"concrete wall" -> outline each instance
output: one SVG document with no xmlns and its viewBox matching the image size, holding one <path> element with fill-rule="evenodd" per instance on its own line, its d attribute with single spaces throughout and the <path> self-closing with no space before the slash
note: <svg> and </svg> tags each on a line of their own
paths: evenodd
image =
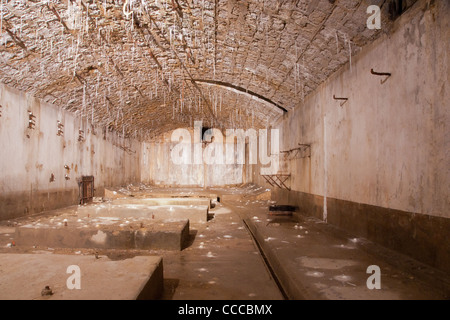
<svg viewBox="0 0 450 320">
<path fill-rule="evenodd" d="M 172 131 L 164 135 L 153 142 L 147 142 L 142 144 L 141 155 L 141 180 L 143 183 L 161 186 L 181 186 L 208 187 L 232 185 L 240 185 L 247 182 L 248 177 L 247 172 L 242 164 L 212 164 L 208 164 L 202 161 L 202 164 L 194 164 L 194 147 L 192 146 L 191 151 L 190 164 L 175 164 L 171 157 L 172 150 L 180 143 L 171 141 Z M 201 152 L 199 154 L 203 155 L 205 151 L 206 145 L 202 144 Z M 226 143 L 223 143 L 223 150 L 224 154 L 226 149 Z M 187 153 L 182 156 L 187 159 L 188 155 Z M 192 142 L 194 142 L 192 133 Z M 237 152 L 234 157 L 237 158 Z"/>
<path fill-rule="evenodd" d="M 55 106 L 42 102 L 14 89 L 1 85 L 0 90 L 1 115 L 0 120 L 0 220 L 39 212 L 78 203 L 78 189 L 77 178 L 86 175 L 93 175 L 95 179 L 96 196 L 101 196 L 104 187 L 139 181 L 140 175 L 139 159 L 140 153 L 140 143 L 135 141 L 125 141 L 126 146 L 137 153 L 128 153 L 119 147 L 125 143 L 114 134 L 105 132 L 100 128 L 93 128 L 85 121 Z M 28 110 L 35 116 L 35 129 L 27 129 L 29 119 Z M 58 136 L 58 119 L 63 125 L 64 136 Z M 84 142 L 78 141 L 80 127 L 84 132 Z M 49 181 L 53 173 L 54 182 Z M 66 173 L 71 180 L 65 179 Z M 66 164 L 70 170 L 65 169 Z"/>
<path fill-rule="evenodd" d="M 358 56 L 352 58 L 352 64 L 345 67 L 331 77 L 292 112 L 288 113 L 278 125 L 281 132 L 281 150 L 289 150 L 301 143 L 311 144 L 311 156 L 284 161 L 284 169 L 291 174 L 290 185 L 293 191 L 277 190 L 278 200 L 298 205 L 304 213 L 315 216 L 359 235 L 378 241 L 387 246 L 397 249 L 435 266 L 450 268 L 450 262 L 448 238 L 450 234 L 450 134 L 448 127 L 450 120 L 449 66 L 450 38 L 450 3 L 446 1 L 419 1 L 396 21 L 394 30 L 363 50 Z M 384 78 L 370 74 L 372 68 L 379 72 L 388 72 L 393 74 L 384 84 L 379 83 Z M 349 98 L 343 106 L 333 96 Z M 265 183 L 257 173 L 253 180 L 261 185 Z"/>
</svg>

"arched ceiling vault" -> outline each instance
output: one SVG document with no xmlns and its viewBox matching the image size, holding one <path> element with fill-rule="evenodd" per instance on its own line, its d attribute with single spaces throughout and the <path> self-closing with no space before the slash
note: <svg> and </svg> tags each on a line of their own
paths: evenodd
<svg viewBox="0 0 450 320">
<path fill-rule="evenodd" d="M 382 21 L 384 30 L 388 30 L 391 22 L 388 18 L 386 1 L 344 0 L 251 0 L 247 1 L 229 0 L 30 0 L 1 0 L 0 77 L 2 82 L 32 94 L 38 98 L 79 114 L 93 123 L 139 139 L 147 139 L 180 127 L 193 126 L 193 121 L 202 120 L 205 126 L 224 128 L 259 128 L 268 126 L 282 115 L 301 103 L 303 99 L 365 45 L 373 41 L 382 31 L 367 29 L 367 6 L 377 2 L 383 10 Z"/>
</svg>

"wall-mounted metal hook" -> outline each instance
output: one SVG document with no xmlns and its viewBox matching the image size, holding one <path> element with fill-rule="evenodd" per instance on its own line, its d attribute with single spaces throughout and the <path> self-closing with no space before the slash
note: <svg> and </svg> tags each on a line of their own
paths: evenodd
<svg viewBox="0 0 450 320">
<path fill-rule="evenodd" d="M 386 78 L 382 80 L 381 79 L 381 84 L 384 84 L 387 80 L 392 74 L 391 73 L 381 72 L 375 72 L 374 69 L 371 69 L 371 74 L 379 76 L 385 76 Z"/>
<path fill-rule="evenodd" d="M 28 111 L 28 128 L 30 129 L 34 129 L 35 125 L 35 121 L 34 119 L 36 118 L 31 111 Z"/>
<path fill-rule="evenodd" d="M 79 142 L 83 142 L 85 140 L 84 137 L 84 131 L 80 129 L 79 132 L 78 140 Z"/>
<path fill-rule="evenodd" d="M 63 130 L 64 126 L 58 119 L 57 124 L 57 136 L 62 136 L 64 135 L 64 131 Z"/>
<path fill-rule="evenodd" d="M 348 100 L 348 98 L 339 98 L 334 95 L 333 94 L 333 99 L 335 100 L 339 100 L 344 101 L 340 103 L 341 108 Z"/>
</svg>

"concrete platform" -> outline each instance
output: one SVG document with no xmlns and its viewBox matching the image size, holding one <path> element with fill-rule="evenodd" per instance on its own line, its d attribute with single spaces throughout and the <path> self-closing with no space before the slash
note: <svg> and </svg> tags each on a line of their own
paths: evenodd
<svg viewBox="0 0 450 320">
<path fill-rule="evenodd" d="M 153 256 L 141 256 L 119 261 L 113 261 L 101 255 L 98 260 L 93 256 L 58 255 L 50 254 L 0 254 L 0 300 L 121 300 L 156 299 L 161 296 L 163 288 L 163 262 L 161 257 Z M 67 268 L 72 265 L 80 267 L 80 289 L 68 289 L 67 281 L 74 273 L 67 273 Z M 54 294 L 49 296 L 42 296 L 41 291 L 48 285 Z"/>
<path fill-rule="evenodd" d="M 169 222 L 163 222 L 150 219 L 141 219 L 132 218 L 128 220 L 112 217 L 84 218 L 62 215 L 62 216 L 41 218 L 28 224 L 16 227 L 14 238 L 17 246 L 32 246 L 62 248 L 88 248 L 111 249 L 149 249 L 182 250 L 189 241 L 189 220 L 184 220 Z"/>
<path fill-rule="evenodd" d="M 185 199 L 188 201 L 192 201 L 196 199 L 201 200 L 209 199 L 210 201 L 220 199 L 225 201 L 238 200 L 271 200 L 271 190 L 252 184 L 245 184 L 238 186 L 216 187 L 207 188 L 191 187 L 176 187 L 172 188 L 160 186 L 129 186 L 126 188 L 113 188 L 105 189 L 105 198 L 117 200 L 118 199 L 131 199 L 152 198 L 156 199 L 161 198 L 174 198 Z"/>
<path fill-rule="evenodd" d="M 120 188 L 111 188 L 105 189 L 105 198 L 113 200 L 115 199 L 134 198 L 175 198 L 198 199 L 217 199 L 218 195 L 217 193 L 209 191 L 208 189 L 198 188 L 174 188 L 152 187 L 147 187 L 143 189 L 135 187 L 129 187 L 128 189 Z"/>
<path fill-rule="evenodd" d="M 149 206 L 207 206 L 209 210 L 211 207 L 211 198 L 194 198 L 186 197 L 182 198 L 164 197 L 160 198 L 154 197 L 150 198 L 146 198 L 142 195 L 143 196 L 138 196 L 126 198 L 116 199 L 111 202 L 113 204 L 141 204 Z"/>
<path fill-rule="evenodd" d="M 363 239 L 357 239 L 316 219 L 299 216 L 289 217 L 274 217 L 269 215 L 268 207 L 257 203 L 249 204 L 250 210 L 240 207 L 237 201 L 233 209 L 238 211 L 255 237 L 288 297 L 295 300 L 353 300 L 357 299 L 372 300 L 446 300 L 450 298 L 450 282 L 449 275 Z M 367 280 L 372 275 L 367 273 L 368 267 L 373 265 L 379 266 L 381 271 L 381 290 L 367 288 Z"/>
<path fill-rule="evenodd" d="M 263 190 L 265 191 L 261 191 L 252 193 L 227 193 L 220 195 L 221 201 L 237 201 L 242 200 L 240 201 L 261 200 L 270 200 L 271 198 L 271 191 L 269 190 Z"/>
<path fill-rule="evenodd" d="M 187 219 L 192 223 L 205 223 L 208 219 L 208 205 L 155 205 L 150 203 L 158 203 L 160 199 L 157 201 L 152 201 L 148 199 L 136 200 L 138 199 L 120 199 L 109 203 L 91 204 L 78 207 L 76 213 L 80 218 L 89 217 L 100 217 L 139 218 L 144 218 L 161 221 L 178 221 Z"/>
</svg>

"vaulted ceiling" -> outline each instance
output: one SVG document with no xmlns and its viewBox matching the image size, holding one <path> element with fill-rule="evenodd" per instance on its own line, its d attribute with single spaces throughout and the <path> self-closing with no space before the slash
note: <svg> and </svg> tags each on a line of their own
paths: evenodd
<svg viewBox="0 0 450 320">
<path fill-rule="evenodd" d="M 93 123 L 139 139 L 148 139 L 169 130 L 193 125 L 193 121 L 202 120 L 206 126 L 222 128 L 260 128 L 271 124 L 284 113 L 301 104 L 303 99 L 361 49 L 390 27 L 391 21 L 388 17 L 389 1 L 343 0 L 248 0 L 82 0 L 48 1 L 1 0 L 0 77 L 2 82 L 80 115 Z M 367 7 L 372 4 L 381 5 L 383 27 L 381 31 L 368 29 L 366 23 L 368 16 Z"/>
</svg>

